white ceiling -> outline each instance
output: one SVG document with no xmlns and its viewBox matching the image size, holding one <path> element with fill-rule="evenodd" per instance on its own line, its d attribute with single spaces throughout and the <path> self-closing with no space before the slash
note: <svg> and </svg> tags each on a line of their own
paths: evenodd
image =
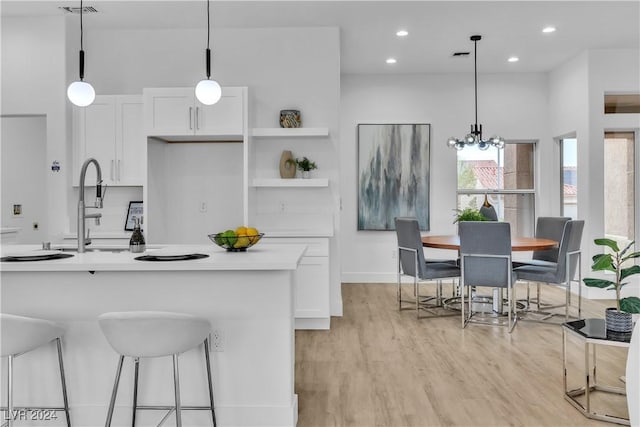
<svg viewBox="0 0 640 427">
<path fill-rule="evenodd" d="M 212 48 L 215 52 L 215 32 L 217 28 L 244 28 L 334 26 L 340 28 L 341 50 L 341 68 L 343 73 L 416 73 L 469 72 L 473 70 L 473 57 L 455 58 L 451 55 L 457 51 L 473 51 L 473 43 L 468 38 L 475 33 L 484 36 L 478 44 L 478 71 L 483 72 L 534 72 L 549 71 L 586 49 L 640 48 L 640 0 L 610 1 L 386 1 L 277 1 L 211 0 Z M 84 0 L 84 6 L 94 6 L 100 13 L 84 15 L 85 30 L 96 28 L 206 28 L 206 1 L 151 1 Z M 28 15 L 64 15 L 59 6 L 79 6 L 79 1 L 51 0 L 1 0 L 1 16 Z M 557 27 L 557 32 L 543 35 L 541 29 L 548 24 Z M 409 36 L 401 39 L 394 35 L 399 28 L 409 30 Z M 391 66 L 385 63 L 386 57 L 394 57 L 399 62 Z M 520 57 L 520 62 L 508 63 L 507 58 L 513 55 Z"/>
</svg>

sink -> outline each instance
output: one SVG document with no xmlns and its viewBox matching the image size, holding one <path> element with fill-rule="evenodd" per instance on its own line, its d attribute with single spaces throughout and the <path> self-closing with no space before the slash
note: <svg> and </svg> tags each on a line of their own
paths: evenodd
<svg viewBox="0 0 640 427">
<path fill-rule="evenodd" d="M 126 247 L 112 247 L 108 248 L 104 247 L 92 247 L 94 248 L 87 247 L 85 249 L 85 253 L 96 252 L 108 252 L 113 253 L 128 252 L 130 248 Z M 61 248 L 53 248 L 57 250 L 64 252 L 71 252 L 78 253 L 78 247 L 63 247 Z"/>
<path fill-rule="evenodd" d="M 129 252 L 129 246 L 115 245 L 89 245 L 85 247 L 85 253 L 105 252 L 114 253 Z M 64 252 L 70 252 L 77 253 L 78 249 L 76 246 L 64 245 L 51 248 L 57 250 Z M 147 249 L 158 249 L 162 248 L 162 246 L 147 245 Z"/>
</svg>

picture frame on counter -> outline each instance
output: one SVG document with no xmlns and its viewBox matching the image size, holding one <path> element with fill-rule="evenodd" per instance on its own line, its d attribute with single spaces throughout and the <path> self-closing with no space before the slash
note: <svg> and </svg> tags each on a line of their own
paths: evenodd
<svg viewBox="0 0 640 427">
<path fill-rule="evenodd" d="M 143 201 L 131 201 L 130 200 L 125 223 L 125 231 L 134 231 L 135 219 L 139 217 L 141 218 L 141 222 L 142 224 L 143 208 Z"/>
</svg>

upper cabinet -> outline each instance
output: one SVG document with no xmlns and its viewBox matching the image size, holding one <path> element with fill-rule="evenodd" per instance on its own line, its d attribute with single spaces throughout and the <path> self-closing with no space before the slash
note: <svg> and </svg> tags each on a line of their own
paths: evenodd
<svg viewBox="0 0 640 427">
<path fill-rule="evenodd" d="M 110 185 L 133 186 L 143 185 L 145 168 L 146 153 L 145 149 L 146 139 L 142 123 L 143 117 L 143 106 L 142 97 L 138 95 L 99 95 L 90 106 L 82 108 L 74 108 L 74 139 L 75 143 L 73 181 L 74 185 L 78 185 L 80 170 L 82 164 L 86 159 L 91 157 L 97 160 L 101 167 L 103 183 Z M 85 182 L 89 185 L 94 185 L 96 181 L 95 168 L 88 168 Z"/>
<path fill-rule="evenodd" d="M 144 114 L 145 130 L 147 135 L 170 141 L 198 141 L 206 140 L 243 141 L 245 130 L 245 107 L 246 89 L 242 87 L 222 87 L 222 98 L 216 104 L 208 106 L 199 102 L 195 96 L 194 88 L 148 88 L 143 91 L 145 110 Z"/>
</svg>

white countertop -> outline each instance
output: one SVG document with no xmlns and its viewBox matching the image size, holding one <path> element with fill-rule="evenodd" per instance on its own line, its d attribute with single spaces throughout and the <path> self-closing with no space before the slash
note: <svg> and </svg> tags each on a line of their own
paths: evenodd
<svg viewBox="0 0 640 427">
<path fill-rule="evenodd" d="M 250 270 L 295 270 L 306 249 L 306 245 L 291 244 L 287 245 L 271 245 L 262 242 L 244 252 L 228 252 L 213 245 L 161 245 L 162 248 L 150 248 L 145 253 L 117 252 L 89 252 L 81 253 L 67 252 L 75 256 L 63 259 L 40 261 L 12 262 L 2 262 L 0 265 L 2 272 L 67 271 L 195 271 Z M 189 253 L 198 253 L 210 255 L 206 258 L 183 261 L 145 261 L 135 260 L 137 256 L 154 254 L 159 252 L 165 255 L 172 253 L 180 254 Z M 2 248 L 2 256 L 18 252 L 33 251 L 35 255 L 41 248 L 37 245 L 10 245 Z"/>
</svg>

